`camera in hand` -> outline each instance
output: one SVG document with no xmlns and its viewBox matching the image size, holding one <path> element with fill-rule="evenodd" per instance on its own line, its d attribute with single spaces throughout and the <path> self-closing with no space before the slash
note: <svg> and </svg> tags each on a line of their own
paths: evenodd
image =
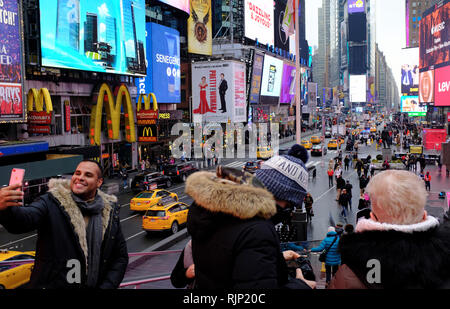
<svg viewBox="0 0 450 309">
<path fill-rule="evenodd" d="M 296 277 L 296 269 L 299 268 L 302 270 L 303 275 L 306 280 L 315 281 L 316 279 L 312 266 L 308 258 L 302 256 L 292 261 L 287 261 L 288 271 L 290 276 L 294 278 Z"/>
</svg>

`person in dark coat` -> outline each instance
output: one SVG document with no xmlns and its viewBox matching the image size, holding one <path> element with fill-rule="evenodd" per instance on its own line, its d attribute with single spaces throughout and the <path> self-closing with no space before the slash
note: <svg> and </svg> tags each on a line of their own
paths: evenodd
<svg viewBox="0 0 450 309">
<path fill-rule="evenodd" d="M 300 207 L 306 194 L 308 175 L 304 162 L 308 159 L 308 152 L 301 145 L 294 145 L 287 155 L 275 156 L 264 163 L 264 168 L 257 171 L 254 175 L 235 169 L 218 166 L 216 173 L 206 172 L 197 172 L 189 176 L 186 182 L 186 193 L 194 199 L 188 214 L 187 229 L 192 238 L 192 252 L 195 269 L 195 288 L 202 289 L 264 289 L 283 288 L 308 289 L 315 287 L 315 283 L 303 279 L 301 270 L 297 269 L 297 278 L 289 277 L 286 261 L 298 258 L 299 254 L 292 251 L 282 252 L 278 236 L 274 225 L 279 223 L 292 213 L 290 209 Z M 292 168 L 290 177 L 286 177 L 282 169 L 288 163 Z"/>
<path fill-rule="evenodd" d="M 49 183 L 49 191 L 31 204 L 21 207 L 21 203 L 14 202 L 23 193 L 15 190 L 19 189 L 20 185 L 7 187 L 0 190 L 0 222 L 8 232 L 15 234 L 27 233 L 37 229 L 37 238 L 35 262 L 28 285 L 29 288 L 90 288 L 113 289 L 118 288 L 124 276 L 128 262 L 128 255 L 126 243 L 121 230 L 119 215 L 120 208 L 117 204 L 117 197 L 106 194 L 99 190 L 103 182 L 102 170 L 96 161 L 82 161 L 78 166 L 71 180 L 57 179 L 51 179 Z"/>
<path fill-rule="evenodd" d="M 330 288 L 341 289 L 425 289 L 450 289 L 450 265 L 448 261 L 450 254 L 450 226 L 447 221 L 440 223 L 438 219 L 428 215 L 424 209 L 427 201 L 426 192 L 421 179 L 413 173 L 407 171 L 391 170 L 375 175 L 367 189 L 372 205 L 370 219 L 360 219 L 353 234 L 343 236 L 339 244 L 339 250 L 342 264 L 330 284 Z"/>
<path fill-rule="evenodd" d="M 338 192 L 336 200 L 338 201 L 342 191 L 345 187 L 346 183 L 344 179 L 343 180 L 342 176 L 338 176 L 337 179 L 336 183 L 337 191 Z"/>
<path fill-rule="evenodd" d="M 307 213 L 307 222 L 311 222 L 312 218 L 313 215 L 314 217 L 314 214 L 312 206 L 314 201 L 310 193 L 307 193 L 307 194 L 304 201 L 306 213 Z"/>
<path fill-rule="evenodd" d="M 364 190 L 369 182 L 369 179 L 364 175 L 363 174 L 360 178 L 360 188 L 362 193 L 362 190 Z"/>
<path fill-rule="evenodd" d="M 344 190 L 345 188 L 349 197 L 348 205 L 349 205 L 351 211 L 352 207 L 352 191 L 353 185 L 347 180 L 345 185 L 344 188 Z"/>
<path fill-rule="evenodd" d="M 339 204 L 342 208 L 342 212 L 341 214 L 345 219 L 347 216 L 348 212 L 349 194 L 348 194 L 346 189 L 343 189 L 341 194 L 339 198 Z"/>
</svg>

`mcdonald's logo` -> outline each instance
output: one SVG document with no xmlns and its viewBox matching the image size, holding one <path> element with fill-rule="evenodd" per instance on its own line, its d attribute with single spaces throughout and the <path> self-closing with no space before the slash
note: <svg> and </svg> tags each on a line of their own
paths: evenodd
<svg viewBox="0 0 450 309">
<path fill-rule="evenodd" d="M 155 125 L 151 125 L 147 126 L 139 126 L 138 129 L 139 130 L 138 139 L 139 142 L 156 142 L 157 140 L 157 126 Z"/>
<path fill-rule="evenodd" d="M 97 104 L 93 106 L 91 114 L 90 129 L 90 141 L 91 145 L 100 145 L 101 129 L 103 105 L 106 97 L 107 104 L 105 104 L 105 108 L 107 119 L 107 131 L 109 139 L 119 139 L 120 123 L 122 102 L 124 96 L 126 105 L 124 109 L 126 136 L 127 142 L 136 142 L 135 124 L 134 117 L 134 112 L 132 106 L 130 94 L 127 87 L 125 85 L 121 85 L 118 89 L 115 99 L 110 87 L 104 82 L 100 87 L 97 100 Z"/>
<path fill-rule="evenodd" d="M 156 97 L 152 92 L 148 96 L 144 94 L 140 94 L 138 99 L 136 116 L 138 125 L 147 125 L 156 124 L 159 116 L 158 111 L 158 107 Z M 153 102 L 153 109 L 150 109 L 151 101 Z M 142 110 L 142 101 L 144 101 L 144 110 Z"/>
<path fill-rule="evenodd" d="M 39 90 L 33 88 L 28 91 L 27 97 L 28 127 L 28 133 L 49 134 L 50 132 L 50 126 L 49 126 L 52 122 L 52 113 L 53 109 L 51 97 L 49 92 L 47 88 L 42 88 Z M 45 112 L 44 109 L 44 102 L 45 104 Z"/>
</svg>

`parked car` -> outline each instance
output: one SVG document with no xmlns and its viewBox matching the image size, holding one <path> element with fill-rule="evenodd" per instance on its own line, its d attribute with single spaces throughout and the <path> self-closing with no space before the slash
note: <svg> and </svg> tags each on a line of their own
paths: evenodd
<svg viewBox="0 0 450 309">
<path fill-rule="evenodd" d="M 172 199 L 171 201 L 174 202 L 178 201 L 178 197 L 176 193 L 170 192 L 166 190 L 156 189 L 157 190 L 144 191 L 140 193 L 130 200 L 130 210 L 135 211 L 145 211 L 156 205 L 161 202 L 166 204 Z"/>
<path fill-rule="evenodd" d="M 179 164 L 166 165 L 163 169 L 163 173 L 164 175 L 169 177 L 174 181 L 186 181 L 187 177 L 198 170 L 192 163 L 177 163 Z"/>
<path fill-rule="evenodd" d="M 311 152 L 311 156 L 315 156 L 317 155 L 322 156 L 327 154 L 327 148 L 321 144 L 317 145 L 314 145 L 312 148 Z"/>
<path fill-rule="evenodd" d="M 189 207 L 187 204 L 180 202 L 174 202 L 166 205 L 158 205 L 149 210 L 148 209 L 143 217 L 142 228 L 148 233 L 156 231 L 165 231 L 169 230 L 175 235 L 179 230 L 179 226 L 186 224 Z"/>
<path fill-rule="evenodd" d="M 249 172 L 251 173 L 255 173 L 257 169 L 260 169 L 264 161 L 262 160 L 252 160 L 254 161 L 250 161 L 246 162 L 244 166 L 243 167 L 243 171 Z"/>
<path fill-rule="evenodd" d="M 161 188 L 170 188 L 173 183 L 172 179 L 168 176 L 166 176 L 159 172 L 153 172 L 149 173 L 143 173 L 136 175 L 132 181 L 131 186 L 133 193 L 140 192 L 146 190 L 151 190 Z"/>
<path fill-rule="evenodd" d="M 23 285 L 29 282 L 31 274 L 34 265 L 34 262 L 18 265 L 0 265 L 0 289 L 14 289 Z M 33 251 L 26 252 L 14 251 L 10 251 L 6 249 L 0 249 L 0 262 L 5 262 L 23 260 L 35 260 L 35 252 Z"/>
</svg>

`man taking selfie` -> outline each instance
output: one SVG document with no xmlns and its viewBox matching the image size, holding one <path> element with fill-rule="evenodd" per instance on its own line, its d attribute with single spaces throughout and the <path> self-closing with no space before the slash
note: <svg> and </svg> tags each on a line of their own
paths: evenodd
<svg viewBox="0 0 450 309">
<path fill-rule="evenodd" d="M 79 164 L 71 180 L 59 179 L 51 179 L 49 183 L 49 191 L 29 205 L 23 206 L 21 202 L 24 193 L 20 190 L 21 184 L 14 185 L 0 189 L 0 222 L 8 232 L 15 234 L 25 233 L 37 230 L 36 258 L 28 288 L 100 288 L 108 289 L 118 288 L 124 276 L 128 261 L 128 254 L 125 240 L 120 227 L 119 212 L 120 208 L 117 204 L 117 197 L 106 194 L 99 190 L 103 182 L 102 168 L 96 161 L 85 160 Z"/>
</svg>

